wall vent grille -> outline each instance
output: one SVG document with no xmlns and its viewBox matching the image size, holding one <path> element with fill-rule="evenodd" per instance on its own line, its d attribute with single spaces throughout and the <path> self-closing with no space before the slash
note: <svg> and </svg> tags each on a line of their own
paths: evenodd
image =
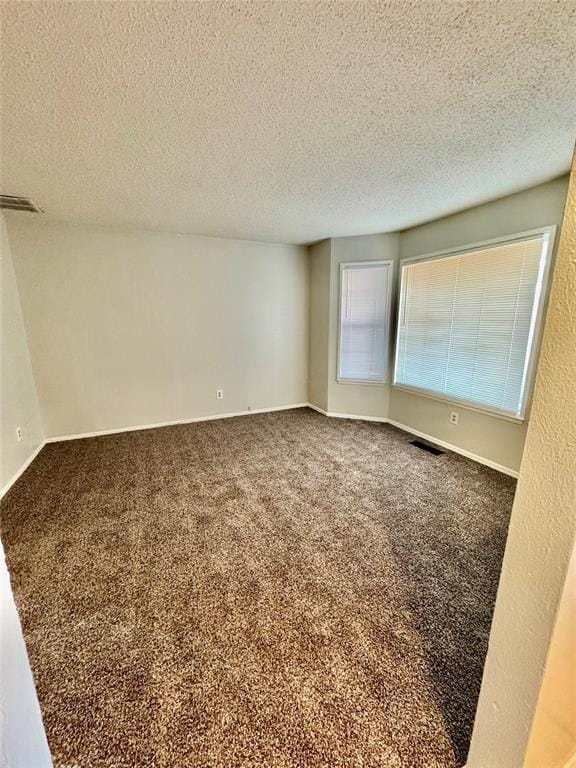
<svg viewBox="0 0 576 768">
<path fill-rule="evenodd" d="M 0 209 L 25 211 L 35 213 L 40 213 L 43 211 L 29 199 L 24 197 L 5 195 L 0 195 Z"/>
</svg>

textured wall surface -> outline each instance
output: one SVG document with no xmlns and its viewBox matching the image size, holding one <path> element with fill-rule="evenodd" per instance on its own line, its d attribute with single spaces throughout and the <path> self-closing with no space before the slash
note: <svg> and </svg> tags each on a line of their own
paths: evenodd
<svg viewBox="0 0 576 768">
<path fill-rule="evenodd" d="M 554 633 L 547 658 L 542 688 L 539 696 L 537 710 L 531 733 L 527 756 L 524 768 L 540 768 L 548 763 L 551 768 L 569 768 L 568 762 L 571 757 L 576 765 L 576 545 L 573 550 L 569 568 L 555 624 Z"/>
<path fill-rule="evenodd" d="M 19 471 L 43 441 L 43 428 L 22 314 L 22 310 L 13 268 L 11 251 L 3 216 L 0 216 L 0 284 L 1 288 L 0 363 L 0 492 Z M 18 426 L 22 431 L 22 440 L 18 442 L 16 432 Z"/>
<path fill-rule="evenodd" d="M 576 530 L 575 504 L 576 499 L 576 315 L 576 173 L 572 172 L 545 329 L 531 416 L 510 527 L 473 738 L 467 768 L 518 768 L 523 763 L 557 608 L 563 588 Z"/>
<path fill-rule="evenodd" d="M 49 215 L 117 225 L 280 242 L 309 242 L 328 237 L 398 230 L 537 184 L 568 171 L 576 121 L 574 2 L 488 0 L 478 3 L 328 1 L 324 2 L 78 2 L 3 2 L 2 6 L 2 93 L 3 193 L 31 195 Z"/>
<path fill-rule="evenodd" d="M 306 248 L 133 230 L 123 231 L 45 222 L 40 218 L 11 217 L 8 227 L 46 435 L 59 436 L 256 409 L 298 404 L 308 400 L 309 265 Z M 224 389 L 224 399 L 216 400 L 216 389 Z"/>
</svg>

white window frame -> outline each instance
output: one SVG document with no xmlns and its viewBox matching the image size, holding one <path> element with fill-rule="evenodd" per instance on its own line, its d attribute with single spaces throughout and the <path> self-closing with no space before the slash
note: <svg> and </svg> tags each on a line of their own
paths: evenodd
<svg viewBox="0 0 576 768">
<path fill-rule="evenodd" d="M 549 280 L 557 227 L 553 225 L 469 244 L 463 246 L 402 259 L 400 263 L 400 282 L 394 356 L 394 370 L 392 386 L 396 389 L 443 402 L 454 404 L 462 407 L 514 422 L 522 422 L 527 419 L 532 397 L 536 366 L 540 347 L 544 312 L 548 302 Z M 404 265 L 406 264 L 443 258 L 495 247 L 543 235 L 549 235 L 537 282 L 533 312 L 529 337 L 529 350 L 525 365 L 525 384 L 521 412 L 517 415 L 475 402 L 396 382 L 396 374 L 398 362 L 400 326 L 400 317 L 405 301 L 405 283 L 402 278 Z"/>
<path fill-rule="evenodd" d="M 381 386 L 389 384 L 391 327 L 391 310 L 392 288 L 394 281 L 394 260 L 353 261 L 341 262 L 339 266 L 338 311 L 338 341 L 336 361 L 336 381 L 340 384 L 360 384 L 368 386 Z M 340 359 L 342 335 L 342 304 L 343 272 L 345 268 L 360 268 L 388 266 L 389 276 L 386 295 L 386 303 L 384 312 L 387 326 L 385 356 L 386 367 L 383 380 L 340 378 Z"/>
</svg>

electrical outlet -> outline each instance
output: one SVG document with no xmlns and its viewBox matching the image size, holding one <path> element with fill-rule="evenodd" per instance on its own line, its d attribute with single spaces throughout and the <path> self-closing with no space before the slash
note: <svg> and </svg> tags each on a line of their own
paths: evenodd
<svg viewBox="0 0 576 768">
<path fill-rule="evenodd" d="M 459 416 L 458 412 L 451 412 L 450 417 L 450 422 L 456 426 L 459 422 Z"/>
<path fill-rule="evenodd" d="M 219 399 L 223 399 L 223 391 L 222 389 L 218 389 L 217 391 L 216 389 L 216 398 Z"/>
<path fill-rule="evenodd" d="M 21 441 L 23 437 L 23 435 L 21 427 L 17 427 L 16 429 L 16 433 L 17 441 Z"/>
</svg>

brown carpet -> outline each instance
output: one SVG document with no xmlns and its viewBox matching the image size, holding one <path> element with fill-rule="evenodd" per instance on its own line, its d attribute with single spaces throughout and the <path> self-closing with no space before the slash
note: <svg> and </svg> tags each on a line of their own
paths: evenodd
<svg viewBox="0 0 576 768">
<path fill-rule="evenodd" d="M 2 535 L 56 767 L 266 768 L 420 768 L 451 767 L 464 764 L 476 705 L 515 481 L 452 453 L 436 457 L 410 445 L 410 436 L 388 425 L 328 419 L 306 408 L 48 445 L 2 502 Z"/>
</svg>

